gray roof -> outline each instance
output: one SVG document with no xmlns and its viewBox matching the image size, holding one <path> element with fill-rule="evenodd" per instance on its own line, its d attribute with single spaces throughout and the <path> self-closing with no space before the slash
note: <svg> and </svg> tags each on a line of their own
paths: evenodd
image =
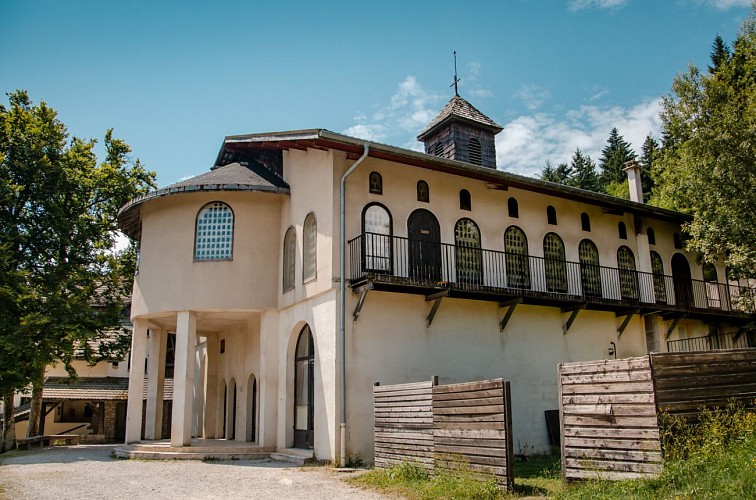
<svg viewBox="0 0 756 500">
<path fill-rule="evenodd" d="M 483 126 L 496 134 L 502 130 L 502 127 L 496 123 L 477 109 L 466 100 L 458 95 L 455 95 L 442 110 L 416 138 L 421 141 L 437 127 L 443 123 L 452 119 L 459 119 Z"/>
<path fill-rule="evenodd" d="M 49 377 L 45 382 L 43 393 L 43 400 L 88 400 L 92 401 L 111 400 L 128 400 L 129 379 L 125 377 L 83 377 L 73 380 L 66 377 Z M 173 379 L 166 378 L 164 384 L 164 400 L 172 400 L 173 390 Z M 148 381 L 145 379 L 143 395 L 146 399 Z"/>
</svg>

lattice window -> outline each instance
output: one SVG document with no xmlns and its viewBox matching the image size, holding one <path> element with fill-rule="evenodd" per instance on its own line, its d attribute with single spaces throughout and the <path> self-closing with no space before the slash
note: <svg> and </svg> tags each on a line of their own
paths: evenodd
<svg viewBox="0 0 756 500">
<path fill-rule="evenodd" d="M 283 290 L 285 292 L 294 288 L 295 272 L 296 233 L 294 228 L 290 227 L 287 231 L 284 238 L 283 255 L 283 276 L 282 280 Z"/>
<path fill-rule="evenodd" d="M 513 197 L 508 198 L 508 216 L 512 218 L 518 218 L 519 216 L 519 209 L 517 200 Z"/>
<path fill-rule="evenodd" d="M 470 138 L 468 142 L 469 155 L 469 159 L 470 163 L 478 165 L 482 165 L 482 150 L 480 141 L 476 138 Z"/>
<path fill-rule="evenodd" d="M 544 251 L 546 282 L 548 291 L 566 293 L 568 289 L 566 261 L 564 244 L 561 238 L 555 233 L 548 233 L 544 238 L 543 247 L 544 245 Z"/>
<path fill-rule="evenodd" d="M 596 245 L 590 240 L 584 239 L 579 245 L 579 258 L 581 270 L 581 279 L 585 295 L 594 296 L 602 296 L 601 272 L 599 258 L 599 254 Z"/>
<path fill-rule="evenodd" d="M 198 261 L 213 260 L 227 260 L 232 259 L 234 219 L 233 212 L 229 206 L 221 202 L 213 202 L 204 206 L 198 213 L 196 222 L 194 259 Z"/>
<path fill-rule="evenodd" d="M 527 239 L 524 232 L 518 226 L 510 226 L 505 232 L 504 236 L 505 250 L 505 260 L 508 284 L 509 287 L 518 288 L 530 288 L 530 280 L 529 263 Z"/>
<path fill-rule="evenodd" d="M 369 178 L 369 192 L 373 194 L 383 194 L 382 183 L 382 177 L 380 173 L 376 172 L 371 172 Z"/>
<path fill-rule="evenodd" d="M 656 299 L 656 302 L 663 303 L 667 303 L 666 285 L 664 273 L 664 268 L 662 259 L 658 253 L 654 251 L 650 252 L 653 279 L 654 291 Z"/>
<path fill-rule="evenodd" d="M 552 206 L 548 206 L 547 209 L 547 223 L 550 225 L 557 225 L 557 218 L 556 209 Z"/>
<path fill-rule="evenodd" d="M 303 227 L 303 280 L 313 279 L 316 275 L 317 265 L 317 224 L 314 214 L 310 213 L 305 219 Z"/>
<path fill-rule="evenodd" d="M 417 201 L 424 202 L 429 202 L 429 187 L 426 181 L 420 180 L 417 184 Z"/>
<path fill-rule="evenodd" d="M 470 284 L 481 284 L 483 272 L 480 234 L 478 226 L 470 219 L 465 218 L 459 220 L 455 226 L 455 246 L 457 273 L 457 277 L 458 283 L 463 285 Z"/>
<path fill-rule="evenodd" d="M 367 270 L 382 272 L 390 272 L 392 263 L 392 247 L 391 238 L 392 232 L 391 215 L 385 207 L 377 204 L 371 204 L 366 207 L 363 213 L 363 227 L 365 242 L 365 266 Z"/>
<path fill-rule="evenodd" d="M 617 256 L 621 294 L 622 298 L 638 299 L 638 281 L 634 256 L 631 250 L 626 246 L 622 246 L 618 249 Z"/>
<path fill-rule="evenodd" d="M 471 197 L 470 193 L 466 189 L 462 189 L 459 194 L 460 200 L 460 210 L 471 210 Z"/>
</svg>

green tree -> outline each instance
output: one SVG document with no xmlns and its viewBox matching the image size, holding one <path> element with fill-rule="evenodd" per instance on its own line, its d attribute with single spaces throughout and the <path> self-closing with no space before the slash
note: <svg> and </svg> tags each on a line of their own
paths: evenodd
<svg viewBox="0 0 756 500">
<path fill-rule="evenodd" d="M 602 155 L 599 161 L 601 172 L 601 182 L 602 186 L 607 186 L 612 183 L 617 183 L 621 184 L 626 179 L 626 175 L 623 170 L 625 162 L 635 159 L 636 155 L 628 143 L 615 127 L 611 131 L 606 145 L 602 150 Z"/>
<path fill-rule="evenodd" d="M 689 214 L 694 219 L 683 227 L 690 237 L 686 247 L 701 254 L 706 262 L 726 256 L 728 265 L 736 276 L 756 276 L 756 157 L 756 3 L 744 22 L 734 43 L 732 56 L 721 64 L 713 74 L 704 74 L 694 65 L 674 79 L 672 93 L 663 100 L 662 121 L 665 137 L 669 137 L 653 166 L 657 185 L 651 202 Z"/>
<path fill-rule="evenodd" d="M 641 154 L 638 160 L 640 166 L 642 186 L 644 195 L 644 202 L 648 202 L 652 194 L 654 187 L 653 166 L 660 149 L 658 141 L 654 138 L 652 134 L 648 134 L 645 139 L 641 150 Z"/>
<path fill-rule="evenodd" d="M 105 133 L 106 158 L 99 165 L 94 151 L 95 141 L 68 137 L 67 131 L 52 109 L 42 102 L 34 106 L 25 91 L 9 93 L 9 108 L 0 105 L 0 212 L 0 242 L 2 265 L 2 307 L 4 318 L 0 325 L 0 387 L 7 407 L 14 391 L 32 384 L 34 399 L 29 427 L 32 434 L 35 430 L 45 366 L 62 361 L 71 375 L 76 376 L 71 363 L 78 349 L 90 361 L 109 356 L 126 344 L 123 340 L 114 343 L 102 342 L 103 352 L 93 350 L 91 341 L 101 339 L 118 330 L 123 300 L 129 294 L 134 268 L 134 248 L 121 252 L 113 252 L 117 230 L 116 213 L 123 204 L 153 187 L 155 174 L 146 170 L 139 161 L 129 159 L 130 148 L 124 141 L 114 138 L 111 129 Z"/>
<path fill-rule="evenodd" d="M 567 184 L 576 187 L 596 192 L 602 192 L 600 180 L 596 170 L 596 163 L 587 155 L 583 154 L 579 147 L 572 156 L 570 166 L 571 174 Z"/>
<path fill-rule="evenodd" d="M 561 163 L 556 167 L 549 161 L 547 162 L 539 177 L 543 180 L 560 184 L 567 184 L 571 174 L 571 169 L 567 163 Z"/>
<path fill-rule="evenodd" d="M 712 45 L 712 50 L 710 54 L 710 58 L 712 63 L 708 68 L 710 74 L 716 73 L 722 64 L 728 61 L 731 55 L 730 49 L 729 48 L 720 35 L 717 35 Z"/>
</svg>

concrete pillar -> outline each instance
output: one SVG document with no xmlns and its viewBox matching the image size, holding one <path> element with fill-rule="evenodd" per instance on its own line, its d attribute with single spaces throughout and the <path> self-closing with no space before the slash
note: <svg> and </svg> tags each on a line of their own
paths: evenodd
<svg viewBox="0 0 756 500">
<path fill-rule="evenodd" d="M 196 349 L 195 367 L 196 371 L 194 389 L 195 411 L 196 415 L 193 424 L 192 435 L 196 437 L 203 437 L 205 402 L 204 392 L 205 388 L 205 357 L 206 343 L 201 336 L 198 340 L 199 343 Z"/>
<path fill-rule="evenodd" d="M 217 375 L 218 369 L 219 345 L 219 338 L 215 335 L 208 335 L 206 343 L 206 351 L 205 384 L 204 388 L 205 398 L 205 406 L 203 422 L 203 436 L 207 439 L 214 439 L 217 437 L 216 430 L 218 407 L 218 379 Z"/>
<path fill-rule="evenodd" d="M 171 438 L 171 447 L 191 446 L 191 441 L 193 402 L 195 345 L 196 341 L 196 313 L 192 311 L 181 311 L 177 315 L 174 380 Z"/>
<path fill-rule="evenodd" d="M 129 377 L 128 403 L 127 410 L 125 442 L 127 444 L 137 442 L 141 440 L 142 419 L 144 383 L 144 365 L 146 352 L 147 336 L 147 320 L 138 318 L 133 321 L 132 343 L 130 355 L 131 359 Z"/>
<path fill-rule="evenodd" d="M 147 363 L 148 379 L 146 409 L 145 434 L 145 439 L 150 440 L 162 439 L 162 432 L 163 395 L 165 372 L 165 367 L 166 345 L 167 336 L 165 330 L 151 327 L 150 331 L 148 365 Z"/>
</svg>

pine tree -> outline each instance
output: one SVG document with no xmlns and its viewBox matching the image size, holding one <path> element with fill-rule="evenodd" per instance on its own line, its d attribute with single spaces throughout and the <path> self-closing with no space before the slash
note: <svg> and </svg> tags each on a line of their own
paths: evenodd
<svg viewBox="0 0 756 500">
<path fill-rule="evenodd" d="M 616 127 L 611 130 L 606 146 L 603 149 L 599 164 L 601 168 L 601 186 L 605 187 L 612 183 L 621 183 L 625 180 L 626 176 L 623 170 L 625 163 L 636 158 L 636 154 L 632 149 L 629 144 L 619 133 Z"/>
<path fill-rule="evenodd" d="M 596 164 L 588 155 L 584 155 L 578 147 L 572 157 L 570 165 L 571 173 L 570 177 L 568 181 L 568 185 L 596 192 L 601 192 L 602 188 L 599 177 L 596 171 Z"/>
<path fill-rule="evenodd" d="M 710 54 L 712 65 L 707 67 L 710 74 L 715 74 L 722 64 L 728 61 L 731 57 L 731 53 L 729 48 L 720 35 L 717 35 L 712 45 L 712 50 Z"/>
<path fill-rule="evenodd" d="M 652 134 L 648 134 L 643 144 L 639 161 L 641 172 L 641 178 L 644 197 L 644 202 L 648 202 L 655 186 L 652 170 L 655 158 L 658 154 L 660 149 L 659 142 L 654 138 Z"/>
<path fill-rule="evenodd" d="M 567 184 L 571 174 L 571 169 L 567 163 L 561 163 L 556 167 L 549 161 L 547 162 L 539 177 L 543 180 L 560 184 Z"/>
</svg>

